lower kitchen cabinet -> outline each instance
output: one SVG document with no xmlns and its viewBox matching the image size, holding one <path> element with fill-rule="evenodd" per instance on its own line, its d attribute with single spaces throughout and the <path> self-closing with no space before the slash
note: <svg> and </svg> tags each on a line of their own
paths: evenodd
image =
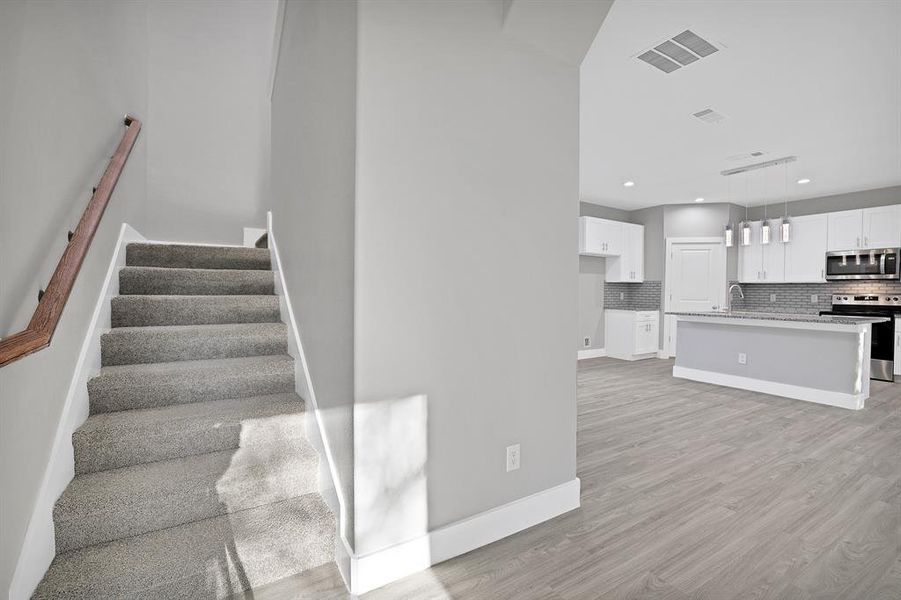
<svg viewBox="0 0 901 600">
<path fill-rule="evenodd" d="M 607 356 L 627 360 L 635 360 L 656 357 L 659 345 L 659 311 L 640 311 L 609 309 L 605 311 L 605 347 Z"/>
</svg>

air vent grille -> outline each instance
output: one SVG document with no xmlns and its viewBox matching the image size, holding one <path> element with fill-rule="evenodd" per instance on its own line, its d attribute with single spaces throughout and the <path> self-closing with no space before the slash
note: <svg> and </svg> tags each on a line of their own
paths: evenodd
<svg viewBox="0 0 901 600">
<path fill-rule="evenodd" d="M 707 41 L 697 35 L 690 30 L 686 30 L 673 38 L 674 41 L 690 50 L 702 58 L 711 55 L 719 50 Z"/>
<path fill-rule="evenodd" d="M 689 30 L 687 30 L 659 44 L 653 48 L 640 54 L 636 58 L 653 66 L 665 73 L 670 73 L 682 67 L 693 63 L 718 51 L 717 47 Z"/>
<path fill-rule="evenodd" d="M 725 120 L 725 116 L 709 108 L 692 114 L 693 116 L 705 122 L 710 123 L 717 123 L 721 121 Z"/>
<path fill-rule="evenodd" d="M 667 73 L 674 71 L 680 68 L 680 65 L 673 61 L 652 50 L 650 50 L 638 56 L 639 59 Z"/>
</svg>

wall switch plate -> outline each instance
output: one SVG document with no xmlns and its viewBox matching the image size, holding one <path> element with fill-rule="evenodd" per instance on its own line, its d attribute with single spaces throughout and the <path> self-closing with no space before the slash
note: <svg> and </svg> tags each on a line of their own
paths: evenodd
<svg viewBox="0 0 901 600">
<path fill-rule="evenodd" d="M 584 337 L 583 342 L 583 346 L 587 348 L 590 347 L 591 344 L 590 337 Z"/>
<path fill-rule="evenodd" d="M 520 468 L 520 444 L 517 444 L 506 447 L 506 471 L 508 472 L 516 470 Z"/>
<path fill-rule="evenodd" d="M 775 303 L 776 301 L 776 294 L 770 294 L 769 298 L 771 303 Z"/>
<path fill-rule="evenodd" d="M 739 353 L 738 356 L 738 363 L 743 365 L 747 364 L 747 354 L 745 353 Z"/>
<path fill-rule="evenodd" d="M 622 291 L 620 294 L 620 299 L 621 301 L 624 300 L 624 294 Z"/>
<path fill-rule="evenodd" d="M 818 304 L 818 295 L 816 294 L 812 294 L 810 297 L 810 302 L 813 304 Z"/>
</svg>

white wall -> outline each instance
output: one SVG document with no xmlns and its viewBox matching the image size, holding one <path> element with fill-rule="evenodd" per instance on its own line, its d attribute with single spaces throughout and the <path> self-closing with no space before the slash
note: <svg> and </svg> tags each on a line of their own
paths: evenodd
<svg viewBox="0 0 901 600">
<path fill-rule="evenodd" d="M 2 75 L 0 155 L 0 307 L 4 334 L 23 328 L 36 305 L 37 286 L 45 286 L 66 242 L 66 230 L 74 227 L 124 131 L 122 119 L 127 110 L 140 115 L 146 111 L 146 24 L 143 4 L 107 2 L 0 3 L 0 71 Z M 6 597 L 60 421 L 69 382 L 122 221 L 141 224 L 145 190 L 145 136 L 141 136 L 120 180 L 68 302 L 50 348 L 0 369 L 0 570 L 0 596 Z"/>
<path fill-rule="evenodd" d="M 268 201 L 270 106 L 269 93 L 276 0 L 193 0 L 189 2 L 151 1 L 148 5 L 149 54 L 148 177 L 147 237 L 159 239 L 240 244 L 244 226 L 264 227 Z"/>
<path fill-rule="evenodd" d="M 272 100 L 273 123 L 272 152 L 273 225 L 286 282 L 305 351 L 311 379 L 328 443 L 334 454 L 347 520 L 341 524 L 349 542 L 353 544 L 353 310 L 354 228 L 357 43 L 356 2 L 321 1 L 287 2 Z"/>
<path fill-rule="evenodd" d="M 502 2 L 428 2 L 383 1 L 359 3 L 355 320 L 355 410 L 396 412 L 397 432 L 427 427 L 427 455 L 399 453 L 377 473 L 364 470 L 366 452 L 403 444 L 378 427 L 386 420 L 356 421 L 356 551 L 362 552 L 423 533 L 421 527 L 433 529 L 575 478 L 576 363 L 572 339 L 577 330 L 578 286 L 577 219 L 578 215 L 579 69 L 504 35 Z M 389 519 L 390 528 L 377 526 L 419 492 L 424 479 L 428 502 L 405 522 Z M 505 446 L 521 443 L 522 469 L 505 473 Z"/>
</svg>

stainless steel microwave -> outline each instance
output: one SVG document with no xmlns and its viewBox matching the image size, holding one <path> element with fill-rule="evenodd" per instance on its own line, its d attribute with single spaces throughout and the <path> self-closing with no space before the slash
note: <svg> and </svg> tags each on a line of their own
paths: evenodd
<svg viewBox="0 0 901 600">
<path fill-rule="evenodd" d="M 826 280 L 868 280 L 872 279 L 885 280 L 898 280 L 901 276 L 901 263 L 899 263 L 899 255 L 901 249 L 894 248 L 886 249 L 837 251 L 826 252 Z"/>
</svg>

